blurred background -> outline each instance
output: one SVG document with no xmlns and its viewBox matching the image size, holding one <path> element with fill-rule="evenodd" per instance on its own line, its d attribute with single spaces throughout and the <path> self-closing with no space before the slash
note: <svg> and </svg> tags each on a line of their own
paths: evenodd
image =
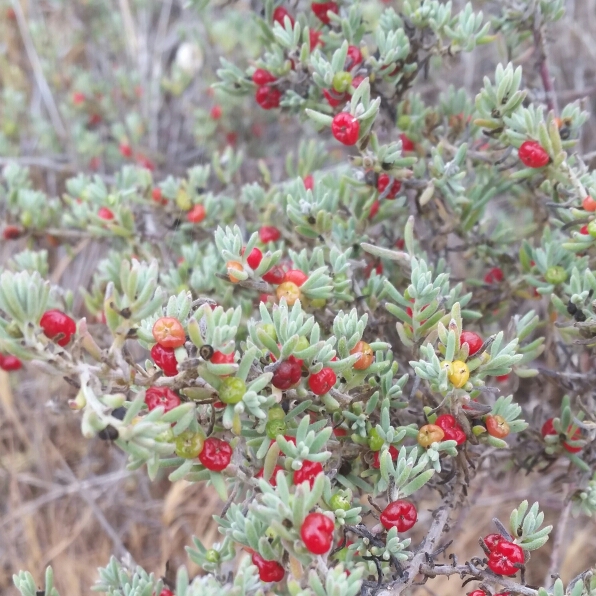
<svg viewBox="0 0 596 596">
<path fill-rule="evenodd" d="M 230 98 L 210 89 L 221 55 L 244 67 L 261 52 L 258 39 L 247 25 L 250 2 L 215 2 L 201 13 L 203 2 L 132 0 L 0 0 L 0 166 L 12 161 L 31 167 L 36 186 L 54 195 L 63 191 L 65 180 L 80 171 L 102 173 L 108 180 L 123 163 L 139 163 L 154 170 L 154 179 L 183 174 L 192 165 L 208 161 L 211 152 L 229 145 L 244 149 L 251 159 L 265 158 L 273 173 L 280 159 L 272 142 L 278 135 L 300 132 L 301 125 L 289 117 L 257 111 L 249 98 Z M 9 376 L 0 370 L 0 594 L 13 594 L 11 575 L 24 568 L 40 579 L 47 564 L 55 566 L 57 586 L 64 596 L 88 594 L 98 567 L 106 564 L 111 554 L 129 558 L 161 576 L 168 560 L 173 568 L 188 561 L 183 550 L 194 533 L 208 546 L 219 537 L 211 517 L 222 506 L 213 490 L 180 482 L 172 486 L 165 478 L 151 484 L 144 471 L 127 472 L 123 454 L 106 442 L 82 439 L 78 419 L 67 407 L 75 391 L 61 379 L 50 378 L 27 367 Z M 511 509 L 524 499 L 540 501 L 550 523 L 560 520 L 565 530 L 532 557 L 527 582 L 542 585 L 553 569 L 560 569 L 564 582 L 596 562 L 596 534 L 585 518 L 574 520 L 563 506 L 563 486 L 552 484 L 563 468 L 553 467 L 547 475 L 493 477 L 490 469 L 479 470 L 469 496 L 469 506 L 453 529 L 454 542 L 448 552 L 456 552 L 460 561 L 479 554 L 478 537 L 495 530 L 490 520 L 498 515 L 505 521 Z M 582 98 L 591 118 L 584 130 L 582 145 L 596 166 L 596 0 L 567 0 L 567 14 L 547 34 L 550 62 L 560 105 Z M 415 87 L 429 103 L 450 84 L 465 88 L 472 97 L 497 63 L 508 59 L 499 41 L 449 64 L 449 69 L 432 69 Z M 49 242 L 53 281 L 73 290 L 90 285 L 93 263 L 104 254 L 105 246 L 53 250 Z M 469 591 L 456 576 L 432 581 L 417 591 L 445 596 Z M 538 100 L 541 96 L 540 81 L 533 71 L 535 57 L 530 50 L 517 61 L 527 69 L 526 82 Z M 0 265 L 25 244 L 19 241 L 0 245 Z M 418 530 L 427 527 L 430 516 L 422 503 Z M 374 15 L 382 3 L 362 2 L 365 9 Z M 490 15 L 496 3 L 474 2 Z M 551 569 L 552 548 L 557 565 Z"/>
</svg>

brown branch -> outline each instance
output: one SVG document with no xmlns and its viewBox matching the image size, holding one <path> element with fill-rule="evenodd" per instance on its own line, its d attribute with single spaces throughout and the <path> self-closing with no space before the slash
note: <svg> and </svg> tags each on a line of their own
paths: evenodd
<svg viewBox="0 0 596 596">
<path fill-rule="evenodd" d="M 455 479 L 453 490 L 449 491 L 440 507 L 433 512 L 433 521 L 427 535 L 409 564 L 401 579 L 378 593 L 377 596 L 398 596 L 408 589 L 413 583 L 416 577 L 420 573 L 424 573 L 423 569 L 427 561 L 427 556 L 435 550 L 435 546 L 439 540 L 449 519 L 450 514 L 455 507 L 462 493 L 464 485 L 463 479 L 458 476 Z M 535 596 L 533 592 L 525 596 Z M 427 574 L 432 577 L 432 573 Z"/>
<path fill-rule="evenodd" d="M 544 27 L 540 21 L 541 20 L 537 12 L 534 18 L 533 37 L 534 35 L 535 50 L 538 51 L 538 60 L 537 65 L 540 75 L 545 93 L 545 98 L 548 111 L 553 111 L 558 115 L 558 105 L 553 80 L 550 74 L 546 49 L 546 44 L 544 34 Z"/>
</svg>

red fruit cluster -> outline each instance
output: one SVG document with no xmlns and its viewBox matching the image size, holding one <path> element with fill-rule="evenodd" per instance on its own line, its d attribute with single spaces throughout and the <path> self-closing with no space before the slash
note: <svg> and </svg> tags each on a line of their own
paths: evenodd
<svg viewBox="0 0 596 596">
<path fill-rule="evenodd" d="M 318 462 L 313 462 L 309 460 L 304 460 L 301 470 L 294 470 L 293 481 L 296 486 L 304 482 L 308 481 L 311 488 L 312 488 L 317 476 L 323 472 L 322 464 Z"/>
<path fill-rule="evenodd" d="M 337 379 L 335 372 L 330 367 L 326 367 L 317 373 L 310 375 L 308 382 L 311 391 L 317 395 L 323 395 L 329 391 L 335 384 Z"/>
<path fill-rule="evenodd" d="M 178 374 L 178 365 L 173 348 L 166 348 L 159 344 L 156 344 L 151 348 L 150 353 L 151 357 L 157 366 L 162 369 L 165 376 L 174 376 Z"/>
<path fill-rule="evenodd" d="M 334 522 L 328 517 L 321 513 L 309 513 L 304 520 L 300 530 L 301 537 L 306 547 L 311 553 L 319 555 L 325 554 L 331 547 L 333 540 Z"/>
<path fill-rule="evenodd" d="M 458 446 L 466 442 L 466 434 L 456 420 L 454 416 L 446 414 L 438 417 L 435 422 L 435 425 L 442 429 L 444 433 L 444 440 L 455 440 Z"/>
<path fill-rule="evenodd" d="M 380 469 L 380 459 L 381 451 L 375 451 L 373 454 L 373 460 L 372 467 L 376 469 Z M 389 452 L 393 461 L 396 461 L 398 456 L 398 451 L 395 447 L 391 446 L 389 448 Z"/>
<path fill-rule="evenodd" d="M 258 268 L 262 260 L 263 256 L 261 250 L 255 247 L 251 251 L 247 258 L 247 264 L 254 270 Z M 245 251 L 245 248 L 242 248 L 241 255 L 244 255 Z"/>
<path fill-rule="evenodd" d="M 553 421 L 554 419 L 550 417 L 543 425 L 541 431 L 542 436 L 545 437 L 551 435 L 556 435 L 558 434 L 554 427 Z M 575 447 L 570 445 L 564 441 L 562 444 L 564 449 L 570 453 L 576 453 L 582 450 L 582 447 Z M 572 440 L 577 440 L 581 438 L 581 432 L 579 428 L 577 428 L 572 437 Z M 571 424 L 568 428 L 568 432 L 572 429 Z"/>
<path fill-rule="evenodd" d="M 276 487 L 276 481 L 277 473 L 280 471 L 284 471 L 284 468 L 279 465 L 276 465 L 273 470 L 272 474 L 268 482 L 271 486 Z M 258 478 L 263 478 L 264 474 L 264 468 L 261 468 L 255 477 Z"/>
<path fill-rule="evenodd" d="M 12 355 L 4 355 L 0 354 L 0 369 L 6 372 L 11 372 L 19 370 L 22 366 L 22 362 L 16 357 Z"/>
<path fill-rule="evenodd" d="M 386 173 L 381 173 L 378 178 L 377 183 L 377 189 L 380 195 L 385 193 L 385 198 L 391 200 L 395 199 L 401 188 L 401 181 L 393 179 Z"/>
<path fill-rule="evenodd" d="M 462 331 L 460 338 L 460 346 L 463 346 L 464 343 L 467 343 L 469 348 L 469 356 L 475 355 L 480 349 L 484 343 L 482 339 L 479 335 L 474 332 L 468 331 Z"/>
<path fill-rule="evenodd" d="M 145 397 L 145 403 L 150 411 L 160 406 L 164 408 L 164 412 L 168 412 L 178 406 L 181 402 L 179 396 L 170 389 L 166 387 L 151 387 L 146 390 Z"/>
<path fill-rule="evenodd" d="M 339 13 L 339 7 L 337 3 L 332 1 L 325 2 L 314 2 L 310 5 L 313 12 L 324 24 L 328 25 L 332 22 L 330 18 L 327 13 L 330 12 L 337 14 Z"/>
<path fill-rule="evenodd" d="M 274 387 L 282 390 L 286 390 L 299 382 L 302 375 L 302 362 L 292 355 L 286 360 L 281 362 L 276 368 L 271 381 Z"/>
<path fill-rule="evenodd" d="M 203 221 L 206 217 L 206 210 L 203 204 L 197 204 L 192 207 L 190 211 L 188 211 L 186 216 L 187 220 L 191 223 L 199 223 Z"/>
<path fill-rule="evenodd" d="M 279 229 L 273 226 L 262 226 L 259 230 L 259 238 L 262 243 L 266 244 L 270 242 L 274 242 L 280 239 L 281 233 Z"/>
<path fill-rule="evenodd" d="M 231 446 L 225 441 L 213 437 L 209 437 L 205 441 L 203 449 L 199 455 L 199 459 L 202 465 L 209 470 L 218 472 L 224 470 L 229 464 L 232 458 L 233 450 Z"/>
<path fill-rule="evenodd" d="M 45 312 L 42 316 L 40 321 L 40 325 L 45 335 L 49 338 L 55 340 L 57 344 L 63 347 L 69 343 L 72 336 L 76 331 L 76 324 L 73 319 L 61 311 L 56 309 L 52 309 Z"/>
<path fill-rule="evenodd" d="M 411 529 L 417 520 L 417 511 L 415 505 L 409 501 L 405 500 L 397 500 L 387 505 L 380 516 L 380 520 L 383 526 L 388 530 L 395 527 L 399 533 Z"/>
<path fill-rule="evenodd" d="M 540 168 L 544 167 L 550 163 L 550 157 L 545 149 L 536 141 L 526 141 L 518 148 L 518 155 L 523 164 L 527 167 L 534 168 Z"/>
<path fill-rule="evenodd" d="M 348 146 L 355 145 L 359 138 L 360 124 L 358 120 L 348 112 L 342 112 L 334 116 L 331 127 L 333 136 L 341 143 Z"/>
<path fill-rule="evenodd" d="M 494 267 L 488 271 L 484 278 L 484 282 L 488 284 L 499 283 L 503 281 L 504 275 L 502 269 L 498 267 Z"/>
<path fill-rule="evenodd" d="M 279 582 L 284 578 L 285 572 L 282 566 L 278 562 L 266 560 L 257 553 L 256 552 L 252 554 L 252 563 L 257 567 L 261 581 L 268 583 L 273 582 Z"/>
<path fill-rule="evenodd" d="M 525 558 L 521 547 L 509 541 L 497 534 L 492 534 L 483 539 L 490 552 L 487 565 L 490 570 L 499 575 L 511 576 L 516 574 L 520 567 L 524 562 Z"/>
<path fill-rule="evenodd" d="M 285 27 L 285 17 L 287 16 L 290 20 L 292 27 L 294 26 L 295 22 L 294 18 L 290 14 L 284 7 L 276 7 L 273 12 L 273 21 L 279 23 L 283 27 Z"/>
<path fill-rule="evenodd" d="M 281 91 L 270 86 L 266 85 L 258 88 L 255 94 L 255 98 L 260 107 L 266 110 L 268 110 L 279 107 L 282 95 Z"/>
<path fill-rule="evenodd" d="M 18 239 L 21 235 L 22 231 L 19 227 L 10 225 L 5 227 L 3 231 L 3 238 L 6 240 L 13 240 Z"/>
</svg>

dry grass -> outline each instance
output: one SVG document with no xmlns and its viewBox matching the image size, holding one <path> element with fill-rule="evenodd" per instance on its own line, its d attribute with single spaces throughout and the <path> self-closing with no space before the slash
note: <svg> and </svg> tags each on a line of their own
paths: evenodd
<svg viewBox="0 0 596 596">
<path fill-rule="evenodd" d="M 0 594 L 14 594 L 10 575 L 20 569 L 29 569 L 38 580 L 49 563 L 56 568 L 58 587 L 65 596 L 87 595 L 96 575 L 96 568 L 106 563 L 110 555 L 129 556 L 149 570 L 162 574 L 169 559 L 174 567 L 187 561 L 184 550 L 192 534 L 198 534 L 206 545 L 217 539 L 217 529 L 210 516 L 221 506 L 213 492 L 200 486 L 170 485 L 166 479 L 150 484 L 144 472 L 127 473 L 123 456 L 116 448 L 98 440 L 86 441 L 81 438 L 78 419 L 65 405 L 73 390 L 58 377 L 50 380 L 30 368 L 9 377 L 0 370 Z M 587 109 L 596 112 L 596 0 L 569 0 L 566 19 L 550 32 L 552 70 L 561 102 L 588 95 Z M 477 477 L 470 500 L 472 505 L 455 528 L 453 549 L 461 559 L 478 553 L 477 538 L 491 530 L 490 519 L 495 516 L 503 517 L 527 495 L 541 499 L 550 521 L 556 521 L 560 516 L 561 495 L 549 493 L 548 486 L 541 486 L 538 476 L 514 482 L 511 477 L 494 483 L 486 472 Z M 564 580 L 595 563 L 596 539 L 593 526 L 572 518 L 560 545 L 560 569 Z M 495 57 L 493 49 L 454 65 L 447 78 L 429 83 L 426 91 L 430 96 L 454 81 L 473 91 L 484 74 L 492 72 Z M 101 255 L 97 247 L 74 259 L 53 251 L 54 279 L 72 288 L 89 283 L 90 263 Z M 531 560 L 529 582 L 542 584 L 549 570 L 552 541 Z M 463 593 L 458 579 L 439 579 L 418 590 L 444 596 Z M 592 116 L 582 142 L 586 151 L 596 149 L 596 119 Z M 0 264 L 8 257 L 8 247 L 0 247 Z M 527 56 L 525 65 L 531 67 L 533 57 Z M 538 77 L 532 83 L 538 91 Z M 422 515 L 420 527 L 426 526 Z"/>
</svg>

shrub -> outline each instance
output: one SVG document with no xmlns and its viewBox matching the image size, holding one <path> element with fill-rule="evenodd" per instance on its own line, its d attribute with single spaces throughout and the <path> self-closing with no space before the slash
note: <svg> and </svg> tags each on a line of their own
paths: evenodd
<svg viewBox="0 0 596 596">
<path fill-rule="evenodd" d="M 460 12 L 436 0 L 403 0 L 398 8 L 373 1 L 304 2 L 288 8 L 265 0 L 261 13 L 191 1 L 173 64 L 166 74 L 146 73 L 123 66 L 104 78 L 93 76 L 90 64 L 68 64 L 62 81 L 48 80 L 58 58 L 43 50 L 18 2 L 6 23 L 21 34 L 44 104 L 44 114 L 31 114 L 18 87 L 5 87 L 0 148 L 8 156 L 0 186 L 4 241 L 18 246 L 0 273 L 0 366 L 11 371 L 28 367 L 65 378 L 78 392 L 68 401 L 85 437 L 106 439 L 128 454 L 128 469 L 146 468 L 149 477 L 209 484 L 226 503 L 216 520 L 223 539 L 208 549 L 197 535 L 187 555 L 206 572 L 191 580 L 182 566 L 175 582 L 113 558 L 99 573 L 97 592 L 126 596 L 287 594 L 292 596 L 397 595 L 435 577 L 457 575 L 481 594 L 596 595 L 596 580 L 588 569 L 564 587 L 560 579 L 540 589 L 524 583 L 531 552 L 544 546 L 552 530 L 536 503 L 521 502 L 505 524 L 497 519 L 478 530 L 478 556 L 461 563 L 449 537 L 481 468 L 496 475 L 547 474 L 554 465 L 572 514 L 590 516 L 596 512 L 594 414 L 591 377 L 578 355 L 590 354 L 596 342 L 594 255 L 596 176 L 583 159 L 577 141 L 588 116 L 577 102 L 558 107 L 545 50 L 545 28 L 563 15 L 563 0 L 503 2 L 489 20 L 468 3 Z M 534 70 L 498 63 L 474 98 L 452 86 L 431 102 L 415 90 L 426 76 L 435 77 L 460 54 L 474 52 L 498 39 L 508 48 L 511 61 L 534 44 L 544 93 L 529 93 Z M 70 250 L 81 240 L 110 247 L 95 269 L 90 287 L 80 288 L 86 312 L 74 307 L 74 293 L 50 283 L 48 251 Z M 90 43 L 100 39 L 107 49 L 97 59 L 141 52 L 133 21 L 100 6 L 87 22 Z M 72 173 L 59 193 L 39 191 L 18 153 L 33 139 L 39 140 L 32 166 Z M 169 16 L 166 9 L 138 1 L 134 8 L 156 20 L 156 46 L 142 51 L 162 52 Z M 13 580 L 23 596 L 38 594 L 32 575 L 21 571 Z M 220 42 L 221 63 L 214 73 L 215 49 L 194 41 L 206 29 Z M 557 396 L 536 409 L 546 378 Z M 57 596 L 51 567 L 47 569 L 43 594 Z M 423 525 L 423 540 L 413 544 L 409 529 Z M 67 29 L 65 43 L 80 39 L 83 29 Z"/>
</svg>

